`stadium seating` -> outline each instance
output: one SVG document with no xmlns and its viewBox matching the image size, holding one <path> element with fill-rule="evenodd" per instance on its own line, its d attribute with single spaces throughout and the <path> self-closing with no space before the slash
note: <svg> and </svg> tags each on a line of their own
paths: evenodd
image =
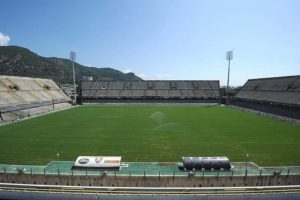
<svg viewBox="0 0 300 200">
<path fill-rule="evenodd" d="M 0 76 L 0 117 L 2 122 L 6 122 L 13 121 L 18 119 L 43 113 L 50 111 L 54 109 L 60 109 L 65 107 L 70 106 L 69 98 L 58 86 L 53 80 L 45 79 L 23 77 L 5 76 Z"/>
<path fill-rule="evenodd" d="M 183 99 L 190 100 L 190 99 L 202 101 L 212 101 L 219 102 L 219 81 L 170 81 L 160 80 L 158 81 L 84 81 L 82 84 L 82 96 L 83 102 L 92 102 L 111 99 L 129 100 L 132 99 L 136 100 L 139 99 L 150 100 L 148 99 L 165 100 L 170 100 Z"/>
<path fill-rule="evenodd" d="M 242 107 L 251 108 L 262 111 L 280 115 L 300 119 L 300 76 L 288 76 L 284 77 L 279 77 L 256 79 L 252 79 L 248 80 L 238 93 L 237 93 L 232 102 L 233 105 L 241 106 Z M 296 113 L 293 112 L 296 111 Z"/>
<path fill-rule="evenodd" d="M 269 102 L 285 104 L 296 105 L 300 105 L 300 76 L 291 76 L 287 77 L 268 78 L 260 79 L 249 79 L 235 97 L 241 99 L 253 100 Z"/>
</svg>

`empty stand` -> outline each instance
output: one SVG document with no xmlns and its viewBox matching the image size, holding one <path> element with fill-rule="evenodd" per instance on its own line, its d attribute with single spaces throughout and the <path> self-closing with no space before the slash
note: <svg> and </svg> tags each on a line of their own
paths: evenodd
<svg viewBox="0 0 300 200">
<path fill-rule="evenodd" d="M 200 101 L 213 101 L 217 103 L 219 102 L 219 81 L 169 81 L 162 80 L 158 81 L 84 81 L 82 84 L 82 96 L 83 102 L 95 102 L 104 100 L 107 102 L 112 99 L 135 100 L 140 99 L 145 101 L 151 99 L 158 100 L 172 100 L 181 99 L 191 100 L 191 99 Z"/>
<path fill-rule="evenodd" d="M 235 97 L 239 99 L 255 100 L 275 103 L 284 104 L 300 105 L 300 93 L 299 89 L 300 85 L 300 76 L 291 76 L 287 77 L 268 78 L 260 79 L 249 79 L 246 83 L 238 93 Z"/>
<path fill-rule="evenodd" d="M 53 80 L 45 79 L 23 77 L 5 76 L 0 76 L 0 112 L 3 122 L 7 122 L 34 115 L 46 112 L 52 110 L 56 108 L 60 108 L 65 107 L 71 105 L 67 102 L 70 101 L 69 97 L 63 92 Z"/>
<path fill-rule="evenodd" d="M 138 90 L 146 90 L 147 88 L 147 82 L 145 81 L 134 81 L 136 82 L 131 82 L 131 89 L 133 90 L 137 89 Z"/>
<path fill-rule="evenodd" d="M 284 77 L 265 78 L 259 79 L 249 79 L 233 99 L 232 104 L 235 105 L 248 108 L 279 115 L 289 117 L 300 119 L 300 76 L 288 76 Z"/>
</svg>

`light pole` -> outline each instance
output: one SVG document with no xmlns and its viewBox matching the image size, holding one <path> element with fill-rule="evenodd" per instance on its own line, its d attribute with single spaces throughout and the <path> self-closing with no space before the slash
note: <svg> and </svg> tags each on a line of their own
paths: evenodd
<svg viewBox="0 0 300 200">
<path fill-rule="evenodd" d="M 246 167 L 245 176 L 247 176 L 248 164 L 248 159 L 249 155 L 247 153 L 246 155 Z"/>
<path fill-rule="evenodd" d="M 229 87 L 230 71 L 230 62 L 233 58 L 233 51 L 227 51 L 226 54 L 226 58 L 228 61 L 228 72 L 227 81 L 226 96 L 226 104 L 229 105 Z"/>
<path fill-rule="evenodd" d="M 60 159 L 59 158 L 60 154 L 58 152 L 56 155 L 59 162 Z"/>
<path fill-rule="evenodd" d="M 76 59 L 76 52 L 71 51 L 70 54 L 70 60 L 72 60 L 73 74 L 73 80 L 74 94 L 74 99 L 73 103 L 76 104 L 76 90 L 75 79 L 75 75 L 74 62 Z"/>
</svg>

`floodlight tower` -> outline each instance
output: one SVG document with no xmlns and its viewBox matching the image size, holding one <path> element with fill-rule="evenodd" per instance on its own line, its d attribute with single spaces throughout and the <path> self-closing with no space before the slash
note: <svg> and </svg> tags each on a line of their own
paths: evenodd
<svg viewBox="0 0 300 200">
<path fill-rule="evenodd" d="M 72 60 L 73 74 L 73 81 L 74 95 L 74 99 L 73 103 L 76 104 L 76 96 L 77 92 L 76 91 L 75 76 L 74 62 L 76 59 L 76 52 L 72 51 L 70 51 L 70 60 Z"/>
<path fill-rule="evenodd" d="M 226 104 L 229 105 L 229 87 L 230 71 L 230 62 L 233 58 L 233 51 L 227 51 L 226 54 L 226 58 L 228 61 L 228 72 L 227 81 L 226 96 Z"/>
</svg>

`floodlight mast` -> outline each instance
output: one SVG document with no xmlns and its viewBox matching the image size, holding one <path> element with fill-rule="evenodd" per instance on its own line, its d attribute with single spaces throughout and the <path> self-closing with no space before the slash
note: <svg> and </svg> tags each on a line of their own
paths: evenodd
<svg viewBox="0 0 300 200">
<path fill-rule="evenodd" d="M 76 59 L 76 52 L 72 51 L 70 53 L 70 58 L 72 61 L 73 75 L 73 84 L 74 94 L 74 98 L 73 103 L 76 104 L 76 97 L 77 93 L 76 91 L 75 76 L 74 62 Z"/>
<path fill-rule="evenodd" d="M 230 102 L 229 101 L 229 87 L 230 71 L 230 62 L 233 58 L 233 51 L 227 51 L 226 54 L 226 58 L 228 61 L 228 72 L 227 81 L 226 96 L 226 103 L 228 106 Z"/>
</svg>

